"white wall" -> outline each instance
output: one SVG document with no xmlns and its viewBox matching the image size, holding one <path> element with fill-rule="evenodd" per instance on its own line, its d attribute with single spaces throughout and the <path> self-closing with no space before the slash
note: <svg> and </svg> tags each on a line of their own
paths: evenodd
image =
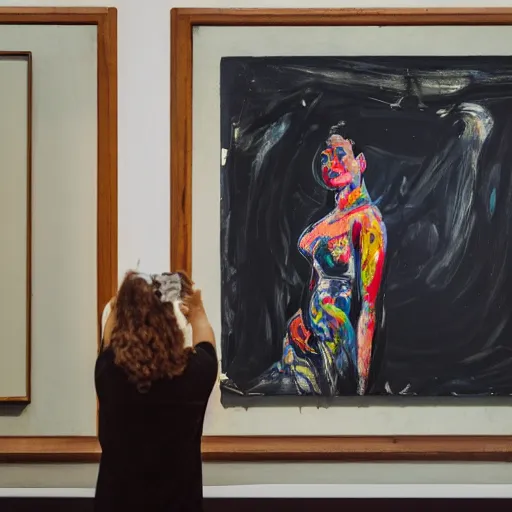
<svg viewBox="0 0 512 512">
<path fill-rule="evenodd" d="M 169 163 L 170 159 L 169 140 L 169 74 L 170 63 L 169 46 L 170 8 L 175 6 L 190 7 L 442 7 L 473 7 L 512 6 L 512 0 L 447 0 L 427 1 L 397 0 L 393 2 L 361 0 L 357 1 L 329 0 L 310 2 L 306 0 L 231 0 L 217 0 L 176 3 L 170 0 L 112 0 L 109 5 L 118 7 L 119 85 L 119 273 L 135 265 L 140 257 L 142 269 L 167 269 L 169 264 Z M 273 464 L 207 464 L 205 470 L 205 485 L 249 483 L 359 483 L 420 483 L 437 482 L 460 483 L 508 483 L 512 479 L 509 466 L 500 464 L 291 464 L 284 467 Z M 0 486 L 23 487 L 39 486 L 64 487 L 92 487 L 95 481 L 96 467 L 76 465 L 33 466 L 0 466 Z M 25 1 L 3 0 L 2 5 L 25 6 L 29 5 L 96 6 L 102 4 L 97 0 L 39 0 L 30 4 Z"/>
</svg>

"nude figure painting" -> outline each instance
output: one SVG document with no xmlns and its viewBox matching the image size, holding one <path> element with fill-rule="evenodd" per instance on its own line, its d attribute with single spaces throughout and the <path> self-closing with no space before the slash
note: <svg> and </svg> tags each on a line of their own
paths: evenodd
<svg viewBox="0 0 512 512">
<path fill-rule="evenodd" d="M 322 57 L 232 58 L 221 61 L 221 146 L 222 378 L 223 405 L 252 405 L 270 397 L 309 399 L 328 396 L 334 406 L 348 396 L 439 396 L 512 395 L 512 254 L 510 250 L 512 175 L 506 166 L 512 149 L 507 142 L 512 134 L 512 63 L 505 57 L 418 58 L 386 57 L 339 59 Z"/>
</svg>

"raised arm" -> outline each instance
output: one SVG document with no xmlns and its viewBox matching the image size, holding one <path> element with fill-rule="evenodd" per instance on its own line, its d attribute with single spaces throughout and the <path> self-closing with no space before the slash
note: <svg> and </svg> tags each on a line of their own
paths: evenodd
<svg viewBox="0 0 512 512">
<path fill-rule="evenodd" d="M 361 221 L 359 241 L 360 261 L 359 283 L 361 300 L 361 310 L 357 327 L 357 338 L 358 394 L 363 395 L 367 389 L 376 319 L 376 304 L 381 284 L 386 250 L 386 229 L 379 213 L 372 212 Z"/>
<path fill-rule="evenodd" d="M 192 345 L 194 346 L 202 342 L 208 342 L 215 346 L 215 337 L 213 329 L 210 323 L 205 310 L 204 307 L 200 290 L 195 290 L 188 301 L 187 308 L 188 306 L 188 318 L 192 328 Z"/>
</svg>

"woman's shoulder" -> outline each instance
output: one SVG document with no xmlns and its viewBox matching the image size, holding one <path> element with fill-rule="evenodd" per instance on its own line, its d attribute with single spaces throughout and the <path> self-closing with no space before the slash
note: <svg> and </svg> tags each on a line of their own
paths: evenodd
<svg viewBox="0 0 512 512">
<path fill-rule="evenodd" d="M 189 367 L 193 368 L 199 366 L 200 366 L 203 371 L 206 368 L 210 368 L 216 373 L 218 365 L 218 360 L 216 350 L 213 344 L 209 342 L 201 342 L 196 344 L 192 351 L 189 363 Z"/>
<path fill-rule="evenodd" d="M 191 354 L 184 377 L 188 377 L 197 382 L 202 382 L 208 387 L 213 385 L 217 377 L 218 367 L 218 360 L 215 347 L 209 342 L 203 342 L 196 344 Z"/>
<path fill-rule="evenodd" d="M 203 341 L 195 345 L 194 350 L 195 353 L 203 353 L 209 356 L 215 360 L 216 361 L 217 361 L 217 357 L 216 350 L 215 346 L 210 342 Z"/>
</svg>

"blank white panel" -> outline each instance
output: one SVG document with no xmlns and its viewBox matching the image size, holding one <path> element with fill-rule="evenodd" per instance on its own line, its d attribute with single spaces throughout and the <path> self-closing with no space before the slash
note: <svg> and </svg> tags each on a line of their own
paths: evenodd
<svg viewBox="0 0 512 512">
<path fill-rule="evenodd" d="M 28 396 L 27 383 L 27 321 L 27 281 L 29 277 L 27 270 L 27 234 L 29 227 L 28 210 L 28 173 L 29 125 L 28 119 L 29 103 L 29 57 L 0 55 L 0 283 L 0 395 L 0 400 Z"/>
<path fill-rule="evenodd" d="M 0 51 L 32 51 L 33 92 L 32 119 L 33 140 L 32 156 L 32 401 L 19 416 L 10 415 L 0 410 L 0 436 L 96 435 L 96 401 L 93 376 L 97 347 L 97 100 L 97 26 L 17 25 L 3 25 L 0 31 Z"/>
</svg>

